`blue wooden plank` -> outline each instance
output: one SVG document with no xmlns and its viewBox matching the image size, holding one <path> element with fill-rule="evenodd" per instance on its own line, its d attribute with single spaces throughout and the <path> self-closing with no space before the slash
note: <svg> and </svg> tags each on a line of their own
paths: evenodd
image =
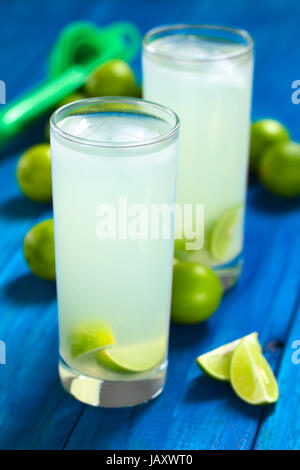
<svg viewBox="0 0 300 470">
<path fill-rule="evenodd" d="M 1 272 L 0 287 L 0 303 L 1 307 L 0 338 L 6 345 L 6 365 L 0 365 L 1 392 L 0 397 L 0 449 L 26 448 L 30 442 L 29 448 L 59 448 L 63 446 L 82 408 L 80 404 L 75 402 L 62 391 L 57 374 L 57 317 L 55 284 L 41 280 L 30 274 L 24 260 L 22 248 L 24 234 L 38 219 L 52 216 L 48 205 L 44 206 L 30 202 L 21 195 L 14 181 L 15 158 L 1 162 L 0 169 L 4 184 L 7 180 L 14 183 L 2 186 L 3 190 L 0 194 L 0 229 L 1 233 L 0 268 Z"/>
<path fill-rule="evenodd" d="M 278 376 L 278 380 L 280 389 L 280 400 L 276 405 L 265 411 L 264 420 L 259 430 L 254 449 L 265 450 L 300 450 L 300 409 L 299 405 L 300 395 L 300 297 L 295 312 L 295 316 L 288 338 L 284 353 L 281 360 Z"/>
<path fill-rule="evenodd" d="M 286 339 L 296 302 L 299 285 L 299 203 L 282 202 L 254 184 L 250 189 L 247 209 L 245 268 L 240 284 L 225 298 L 220 310 L 206 324 L 193 328 L 173 325 L 171 331 L 170 365 L 166 389 L 163 395 L 152 403 L 132 409 L 102 410 L 84 407 L 62 391 L 57 376 L 57 329 L 55 292 L 53 285 L 38 279 L 29 274 L 22 255 L 22 239 L 30 226 L 51 214 L 51 209 L 24 199 L 17 190 L 14 173 L 17 155 L 0 161 L 0 270 L 0 338 L 7 343 L 7 365 L 0 365 L 1 392 L 0 397 L 0 448 L 92 448 L 97 449 L 252 448 L 257 433 L 256 448 L 299 448 L 297 402 L 299 391 L 293 382 L 299 374 L 299 367 L 291 366 L 291 341 L 298 338 L 299 321 L 293 325 L 283 356 L 281 346 Z M 256 41 L 256 64 L 253 113 L 255 117 L 264 115 L 278 117 L 290 127 L 295 137 L 300 139 L 300 130 L 297 125 L 299 108 L 291 103 L 291 82 L 299 77 L 300 51 L 294 46 L 298 37 L 298 19 L 300 8 L 299 2 L 235 0 L 225 4 L 223 0 L 189 1 L 147 1 L 133 8 L 131 0 L 84 1 L 64 0 L 64 9 L 58 0 L 46 3 L 18 1 L 3 5 L 0 20 L 0 40 L 7 45 L 0 53 L 1 78 L 7 82 L 9 100 L 45 74 L 45 56 L 60 29 L 69 21 L 76 19 L 91 19 L 100 25 L 121 19 L 131 20 L 138 24 L 143 32 L 157 24 L 184 21 L 219 23 L 244 27 L 252 33 Z M 253 408 L 239 401 L 226 384 L 219 384 L 202 376 L 193 361 L 196 355 L 255 329 L 259 330 L 266 354 L 275 370 L 280 366 L 279 375 L 281 398 L 274 411 L 265 413 L 262 408 Z M 41 139 L 41 127 L 20 138 L 19 147 Z M 36 21 L 37 16 L 48 21 Z M 137 70 L 141 61 L 136 61 L 135 66 Z"/>
</svg>

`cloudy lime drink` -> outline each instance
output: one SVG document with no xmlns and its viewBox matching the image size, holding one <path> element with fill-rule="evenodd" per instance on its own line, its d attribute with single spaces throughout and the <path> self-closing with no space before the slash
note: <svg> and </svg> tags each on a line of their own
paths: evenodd
<svg viewBox="0 0 300 470">
<path fill-rule="evenodd" d="M 79 400 L 90 404 L 110 407 L 131 405 L 143 402 L 156 395 L 162 390 L 165 379 L 170 306 L 173 248 L 174 243 L 172 212 L 168 212 L 169 234 L 162 233 L 156 223 L 152 232 L 151 209 L 162 204 L 170 205 L 174 204 L 177 156 L 178 122 L 176 115 L 163 107 L 140 100 L 116 98 L 98 98 L 74 103 L 59 109 L 51 118 L 51 144 L 57 285 L 58 293 L 60 349 L 60 376 L 64 387 Z"/>
<path fill-rule="evenodd" d="M 143 57 L 143 85 L 144 97 L 170 107 L 179 115 L 181 126 L 177 188 L 177 201 L 180 205 L 187 204 L 203 204 L 204 214 L 204 242 L 202 246 L 195 245 L 187 249 L 188 238 L 184 232 L 176 233 L 175 254 L 176 258 L 205 263 L 218 271 L 225 285 L 231 285 L 239 275 L 242 259 L 244 213 L 248 159 L 248 149 L 253 60 L 252 55 L 252 40 L 246 32 L 220 27 L 177 25 L 149 31 L 144 40 Z M 186 226 L 186 232 L 191 234 L 196 226 L 196 209 L 189 221 L 190 227 Z"/>
</svg>

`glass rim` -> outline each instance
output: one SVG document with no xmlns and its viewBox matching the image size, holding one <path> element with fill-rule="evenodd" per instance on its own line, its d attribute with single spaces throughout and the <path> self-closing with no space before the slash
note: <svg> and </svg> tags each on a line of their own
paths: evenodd
<svg viewBox="0 0 300 470">
<path fill-rule="evenodd" d="M 131 148 L 148 146 L 157 144 L 169 139 L 177 133 L 180 123 L 178 116 L 174 111 L 164 106 L 151 101 L 138 98 L 122 97 L 96 97 L 92 98 L 87 98 L 69 103 L 61 107 L 54 111 L 50 118 L 50 127 L 56 135 L 58 135 L 63 139 L 83 145 L 102 148 Z M 119 104 L 136 105 L 136 108 L 143 105 L 147 107 L 149 110 L 160 111 L 163 115 L 168 116 L 174 121 L 173 124 L 166 119 L 166 122 L 170 123 L 170 129 L 155 137 L 143 140 L 127 142 L 96 140 L 80 137 L 65 131 L 59 127 L 58 120 L 62 113 L 66 112 L 69 110 L 80 110 L 80 107 L 91 104 Z M 112 109 L 112 111 L 133 114 L 129 111 Z M 145 116 L 151 117 L 150 112 L 140 113 Z M 90 114 L 97 114 L 92 112 Z M 86 115 L 89 115 L 87 111 Z"/>
<path fill-rule="evenodd" d="M 179 24 L 168 24 L 150 29 L 145 35 L 142 42 L 143 48 L 146 52 L 158 57 L 176 62 L 186 63 L 209 63 L 226 60 L 237 58 L 247 54 L 248 53 L 253 50 L 254 45 L 254 41 L 251 35 L 246 30 L 227 26 L 208 24 L 197 24 L 181 23 Z M 198 31 L 207 29 L 207 30 L 231 33 L 243 39 L 248 43 L 240 49 L 240 50 L 216 57 L 194 58 L 174 58 L 169 55 L 170 54 L 157 52 L 155 48 L 151 47 L 152 40 L 155 35 L 166 32 L 179 31 L 186 29 Z"/>
</svg>

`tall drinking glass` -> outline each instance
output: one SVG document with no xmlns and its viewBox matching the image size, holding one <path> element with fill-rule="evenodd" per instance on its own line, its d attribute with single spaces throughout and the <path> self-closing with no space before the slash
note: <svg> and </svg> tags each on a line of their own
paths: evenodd
<svg viewBox="0 0 300 470">
<path fill-rule="evenodd" d="M 59 316 L 60 357 L 59 372 L 63 387 L 81 402 L 106 407 L 128 406 L 144 402 L 158 395 L 163 389 L 166 373 L 174 239 L 172 209 L 163 220 L 165 226 L 160 231 L 159 217 L 154 218 L 160 205 L 173 206 L 175 199 L 175 185 L 177 165 L 177 146 L 179 127 L 177 116 L 166 108 L 143 100 L 122 98 L 95 98 L 72 103 L 57 110 L 51 118 L 51 141 L 56 267 Z"/>
<path fill-rule="evenodd" d="M 253 66 L 253 41 L 246 31 L 224 27 L 199 25 L 174 25 L 153 29 L 145 37 L 143 43 L 143 83 L 144 97 L 170 107 L 178 114 L 181 122 L 177 192 L 177 202 L 182 205 L 186 203 L 194 205 L 202 204 L 204 211 L 204 228 L 197 227 L 196 208 L 190 221 L 189 237 L 176 232 L 175 249 L 175 256 L 179 259 L 207 264 L 217 271 L 221 278 L 225 287 L 232 285 L 240 274 L 242 262 L 244 214 L 248 160 L 248 147 Z M 192 244 L 196 230 L 203 230 L 203 244 Z"/>
</svg>

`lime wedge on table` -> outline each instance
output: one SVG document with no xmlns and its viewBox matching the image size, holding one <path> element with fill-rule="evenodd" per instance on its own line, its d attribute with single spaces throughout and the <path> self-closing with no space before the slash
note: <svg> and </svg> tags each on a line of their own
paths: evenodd
<svg viewBox="0 0 300 470">
<path fill-rule="evenodd" d="M 226 381 L 230 381 L 230 364 L 233 352 L 243 338 L 242 338 L 236 340 L 226 344 L 200 356 L 196 360 L 197 363 L 202 370 L 210 376 L 218 380 Z M 244 337 L 247 338 L 261 351 L 260 345 L 258 341 L 258 336 L 256 332 L 254 332 Z"/>
<path fill-rule="evenodd" d="M 212 257 L 217 261 L 224 262 L 237 255 L 240 248 L 240 231 L 243 213 L 243 206 L 240 205 L 225 211 L 213 227 L 211 232 L 210 232 L 208 244 L 209 251 Z"/>
<path fill-rule="evenodd" d="M 233 388 L 237 395 L 243 400 L 250 404 L 257 405 L 262 405 L 277 402 L 279 394 L 276 379 L 268 363 L 256 346 L 248 338 L 244 338 L 236 348 L 232 356 L 230 367 L 230 381 Z"/>
<path fill-rule="evenodd" d="M 74 358 L 95 350 L 106 347 L 115 343 L 115 340 L 112 332 L 109 326 L 103 321 L 94 321 L 96 322 L 86 323 L 77 326 L 72 332 L 70 336 L 70 345 L 71 353 Z"/>
<path fill-rule="evenodd" d="M 112 348 L 101 351 L 97 354 L 97 359 L 100 365 L 117 372 L 134 372 L 136 373 L 145 371 L 150 369 L 157 365 L 160 362 L 164 355 L 166 347 L 166 341 L 162 338 L 158 338 L 153 340 L 138 344 L 134 344 L 126 346 L 116 346 Z"/>
</svg>

